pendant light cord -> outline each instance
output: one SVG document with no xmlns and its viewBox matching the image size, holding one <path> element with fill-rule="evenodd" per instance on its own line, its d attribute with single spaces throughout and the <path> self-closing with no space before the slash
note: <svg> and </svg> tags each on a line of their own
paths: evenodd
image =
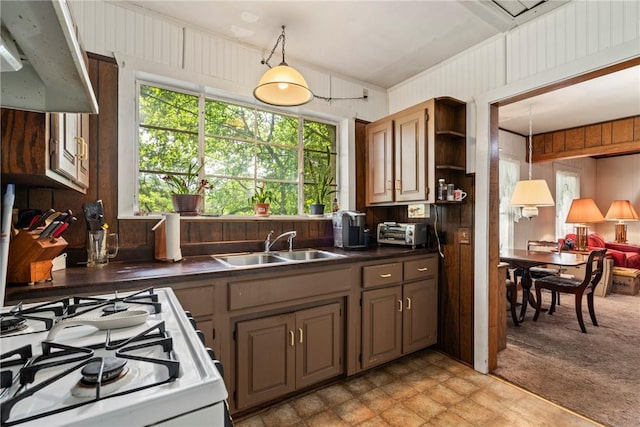
<svg viewBox="0 0 640 427">
<path fill-rule="evenodd" d="M 284 25 L 280 28 L 282 28 L 282 32 L 278 38 L 274 46 L 267 59 L 265 60 L 266 59 L 261 60 L 262 65 L 266 65 L 270 68 L 272 68 L 269 62 L 274 54 L 276 49 L 277 49 L 279 43 L 282 41 L 282 61 L 281 65 L 286 64 L 285 59 L 285 27 Z"/>
<path fill-rule="evenodd" d="M 529 153 L 529 170 L 528 168 L 529 176 L 529 180 L 533 179 L 532 178 L 532 147 L 533 143 L 532 130 L 532 107 L 530 104 L 529 119 L 529 145 L 528 149 Z"/>
</svg>

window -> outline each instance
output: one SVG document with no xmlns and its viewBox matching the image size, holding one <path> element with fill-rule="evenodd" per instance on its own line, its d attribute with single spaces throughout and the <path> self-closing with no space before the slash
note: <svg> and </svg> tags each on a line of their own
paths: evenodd
<svg viewBox="0 0 640 427">
<path fill-rule="evenodd" d="M 138 199 L 140 209 L 149 212 L 172 211 L 170 190 L 162 178 L 168 172 L 185 173 L 190 164 L 202 165 L 201 178 L 209 181 L 211 187 L 205 191 L 205 214 L 253 215 L 253 205 L 249 201 L 256 186 L 264 185 L 275 194 L 270 210 L 271 214 L 294 215 L 304 213 L 315 199 L 314 190 L 317 186 L 313 179 L 321 165 L 328 174 L 331 191 L 336 190 L 337 129 L 335 125 L 293 115 L 288 115 L 208 98 L 201 94 L 185 92 L 139 83 L 138 115 L 139 141 Z M 334 196 L 329 191 L 321 200 L 326 206 L 330 206 Z"/>
<path fill-rule="evenodd" d="M 500 249 L 505 248 L 514 248 L 514 222 L 520 218 L 520 208 L 511 206 L 510 200 L 516 184 L 519 179 L 520 171 L 520 161 L 504 158 L 499 160 L 499 185 L 500 189 L 499 206 Z"/>
<path fill-rule="evenodd" d="M 556 235 L 561 238 L 570 233 L 574 233 L 574 224 L 567 224 L 565 221 L 573 200 L 580 197 L 580 177 L 578 173 L 562 170 L 556 170 Z"/>
</svg>

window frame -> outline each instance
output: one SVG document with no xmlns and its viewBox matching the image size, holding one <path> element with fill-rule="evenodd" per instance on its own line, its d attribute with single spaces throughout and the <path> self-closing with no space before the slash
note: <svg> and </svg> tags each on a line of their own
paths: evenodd
<svg viewBox="0 0 640 427">
<path fill-rule="evenodd" d="M 283 110 L 211 94 L 204 91 L 199 92 L 176 85 L 156 82 L 147 78 L 135 78 L 135 147 L 134 154 L 135 168 L 133 188 L 133 215 L 140 215 L 140 188 L 139 184 L 140 170 L 140 92 L 142 84 L 169 91 L 177 92 L 196 97 L 198 101 L 199 116 L 198 123 L 198 145 L 197 150 L 200 163 L 204 162 L 206 141 L 207 135 L 205 131 L 206 124 L 203 117 L 207 100 L 228 104 L 266 113 L 292 117 L 298 120 L 296 149 L 297 153 L 298 169 L 296 173 L 297 197 L 297 214 L 283 214 L 277 216 L 306 216 L 305 209 L 305 194 L 304 163 L 305 147 L 304 132 L 305 122 L 315 122 L 335 127 L 335 137 L 334 146 L 330 153 L 335 166 L 335 197 L 337 197 L 340 186 L 341 126 L 338 122 L 308 114 Z M 289 182 L 293 184 L 293 181 L 275 179 L 273 182 Z M 204 167 L 200 174 L 201 179 L 205 177 Z M 254 180 L 261 180 L 256 178 L 256 171 L 254 170 Z M 237 215 L 241 217 L 248 217 L 251 215 Z M 151 214 L 159 214 L 163 212 L 151 212 Z"/>
<path fill-rule="evenodd" d="M 576 188 L 569 189 L 572 193 L 571 201 L 576 198 L 580 198 L 581 190 L 581 175 L 578 171 L 565 167 L 562 168 L 555 168 L 554 172 L 555 184 L 555 233 L 558 238 L 564 238 L 567 234 L 574 233 L 574 225 L 565 223 L 565 221 L 572 202 L 566 202 L 567 199 L 562 197 L 562 191 L 560 187 L 567 181 L 561 176 L 570 176 L 575 178 Z"/>
<path fill-rule="evenodd" d="M 521 162 L 515 158 L 508 156 L 501 156 L 499 160 L 499 178 L 500 186 L 506 188 L 508 196 L 499 198 L 499 225 L 500 229 L 499 236 L 499 242 L 500 248 L 514 248 L 515 227 L 514 222 L 517 222 L 521 216 L 520 213 L 520 207 L 514 207 L 510 205 L 510 199 L 516 184 L 520 178 L 520 172 Z M 503 174 L 504 170 L 504 165 L 508 163 L 513 168 L 516 180 L 512 183 L 505 182 Z M 503 233 L 504 226 L 506 226 L 506 231 Z M 506 236 L 506 241 L 501 237 Z M 506 187 L 510 184 L 510 188 Z"/>
</svg>

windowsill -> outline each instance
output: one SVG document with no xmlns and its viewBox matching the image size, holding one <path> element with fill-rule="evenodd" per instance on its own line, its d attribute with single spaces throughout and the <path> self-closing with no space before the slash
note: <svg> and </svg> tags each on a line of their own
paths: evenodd
<svg viewBox="0 0 640 427">
<path fill-rule="evenodd" d="M 331 214 L 326 214 L 320 217 L 315 215 L 277 215 L 261 216 L 239 215 L 221 215 L 223 216 L 209 215 L 205 215 L 198 216 L 182 216 L 180 220 L 199 221 L 267 221 L 271 220 L 284 221 L 282 220 L 291 221 L 327 220 L 331 220 Z M 116 218 L 119 220 L 138 220 L 159 219 L 163 218 L 163 214 L 157 214 L 142 215 L 120 215 Z"/>
</svg>

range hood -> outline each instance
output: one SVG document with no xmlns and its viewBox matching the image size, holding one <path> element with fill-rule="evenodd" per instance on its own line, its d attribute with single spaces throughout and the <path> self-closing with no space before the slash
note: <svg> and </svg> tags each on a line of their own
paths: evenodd
<svg viewBox="0 0 640 427">
<path fill-rule="evenodd" d="M 71 13 L 65 0 L 1 0 L 0 5 L 0 13 L 2 29 L 2 46 L 0 50 L 8 49 L 2 53 L 2 71 L 0 75 L 0 106 L 24 110 L 49 112 L 86 113 L 98 113 L 98 105 L 89 78 L 82 50 L 77 39 Z"/>
</svg>

